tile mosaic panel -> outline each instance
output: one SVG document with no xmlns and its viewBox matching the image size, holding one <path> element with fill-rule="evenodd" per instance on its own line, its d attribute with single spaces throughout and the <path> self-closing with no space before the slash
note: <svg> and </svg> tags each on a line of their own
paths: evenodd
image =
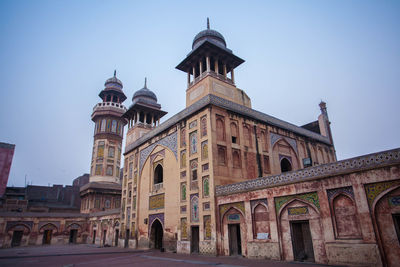
<svg viewBox="0 0 400 267">
<path fill-rule="evenodd" d="M 164 207 L 164 194 L 157 194 L 159 195 L 154 195 L 149 197 L 149 210 L 163 209 Z"/>
<path fill-rule="evenodd" d="M 400 180 L 395 180 L 393 181 L 380 182 L 376 183 L 368 184 L 365 185 L 365 189 L 367 197 L 368 203 L 369 203 L 369 207 L 372 208 L 373 203 L 377 196 L 388 189 L 392 187 L 400 184 Z"/>
<path fill-rule="evenodd" d="M 296 195 L 285 196 L 277 197 L 275 199 L 275 206 L 277 214 L 279 214 L 279 211 L 282 206 L 286 203 L 293 199 L 300 199 L 310 203 L 317 207 L 319 209 L 320 209 L 319 200 L 317 192 L 313 192 L 309 193 Z"/>
<path fill-rule="evenodd" d="M 229 222 L 230 221 L 240 221 L 240 214 L 229 214 L 227 218 Z"/>
<path fill-rule="evenodd" d="M 175 130 L 175 132 L 161 139 L 147 147 L 140 151 L 140 155 L 139 170 L 141 173 L 144 164 L 146 160 L 155 146 L 160 145 L 164 146 L 170 149 L 174 154 L 176 159 L 177 159 L 177 133 Z"/>
<path fill-rule="evenodd" d="M 157 214 L 150 214 L 149 216 L 148 233 L 150 237 L 151 232 L 150 230 L 153 223 L 157 218 L 161 223 L 164 229 L 164 213 L 159 213 Z"/>
<path fill-rule="evenodd" d="M 204 227 L 204 239 L 206 240 L 210 240 L 211 238 L 211 216 L 209 215 L 203 217 Z"/>
<path fill-rule="evenodd" d="M 198 194 L 193 194 L 190 196 L 191 208 L 191 222 L 199 222 L 200 217 L 199 214 L 199 199 Z"/>
<path fill-rule="evenodd" d="M 389 205 L 392 207 L 396 206 L 400 206 L 400 196 L 393 196 L 389 198 Z"/>
<path fill-rule="evenodd" d="M 205 211 L 210 210 L 210 202 L 204 202 L 203 205 L 203 210 Z"/>
<path fill-rule="evenodd" d="M 306 206 L 302 206 L 304 207 L 289 207 L 288 210 L 288 215 L 304 215 L 309 213 L 308 207 Z"/>
<path fill-rule="evenodd" d="M 187 223 L 187 218 L 181 218 L 181 239 L 185 239 L 184 240 L 188 238 Z"/>
<path fill-rule="evenodd" d="M 349 187 L 346 187 L 330 189 L 327 190 L 328 200 L 331 201 L 333 197 L 341 193 L 344 193 L 352 197 L 354 201 L 354 192 L 352 186 L 347 186 Z"/>
<path fill-rule="evenodd" d="M 197 120 L 195 120 L 189 123 L 189 129 L 191 129 L 197 126 Z"/>
<path fill-rule="evenodd" d="M 232 203 L 224 204 L 219 206 L 221 219 L 227 210 L 228 210 L 232 207 L 234 207 L 240 210 L 244 215 L 245 213 L 244 202 L 235 202 L 237 203 Z"/>
<path fill-rule="evenodd" d="M 251 200 L 250 203 L 252 212 L 253 212 L 255 207 L 260 203 L 266 204 L 265 205 L 267 208 L 268 206 L 268 201 L 266 198 L 264 199 Z"/>
</svg>

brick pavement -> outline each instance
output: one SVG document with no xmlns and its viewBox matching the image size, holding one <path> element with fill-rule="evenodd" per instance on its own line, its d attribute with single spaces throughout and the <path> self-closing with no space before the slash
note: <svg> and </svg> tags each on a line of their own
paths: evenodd
<svg viewBox="0 0 400 267">
<path fill-rule="evenodd" d="M 261 266 L 271 266 L 282 267 L 287 266 L 294 267 L 299 266 L 303 267 L 320 266 L 324 265 L 320 265 L 307 263 L 282 262 L 266 260 L 254 260 L 241 257 L 221 257 L 198 255 L 187 255 L 172 253 L 163 253 L 159 251 L 151 250 L 135 250 L 111 247 L 105 248 L 101 248 L 91 245 L 66 245 L 64 246 L 50 246 L 20 247 L 0 250 L 0 266 L 11 266 L 15 267 L 22 266 L 36 267 L 43 266 L 78 267 L 84 267 L 93 266 L 97 267 L 126 266 L 158 266 L 167 267 L 171 266 L 175 267 L 186 266 L 212 266 L 229 267 L 252 266 L 256 267 Z"/>
</svg>

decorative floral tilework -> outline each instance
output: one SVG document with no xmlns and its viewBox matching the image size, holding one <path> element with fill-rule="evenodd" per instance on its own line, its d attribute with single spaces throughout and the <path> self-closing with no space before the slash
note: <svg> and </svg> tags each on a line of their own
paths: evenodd
<svg viewBox="0 0 400 267">
<path fill-rule="evenodd" d="M 381 182 L 369 184 L 365 185 L 365 189 L 369 205 L 370 208 L 372 208 L 373 203 L 377 196 L 383 192 L 384 191 L 396 185 L 400 184 L 400 180 L 395 180 L 393 181 Z"/>
<path fill-rule="evenodd" d="M 187 225 L 187 218 L 181 218 L 181 239 L 186 239 L 188 238 Z"/>
<path fill-rule="evenodd" d="M 157 218 L 161 223 L 163 227 L 164 225 L 164 213 L 159 213 L 157 214 L 150 214 L 149 217 L 148 231 L 149 237 L 151 232 L 150 230 L 153 223 Z"/>
<path fill-rule="evenodd" d="M 238 202 L 234 203 L 224 204 L 219 206 L 220 210 L 220 213 L 221 219 L 225 212 L 232 207 L 234 207 L 240 210 L 244 215 L 245 213 L 244 202 Z"/>
<path fill-rule="evenodd" d="M 189 123 L 189 129 L 191 129 L 197 126 L 197 120 L 195 120 Z"/>
<path fill-rule="evenodd" d="M 332 197 L 336 196 L 336 195 L 341 193 L 345 193 L 350 196 L 354 199 L 354 192 L 352 186 L 348 186 L 348 187 L 337 188 L 333 189 L 329 189 L 327 190 L 328 200 L 331 201 L 332 199 Z"/>
<path fill-rule="evenodd" d="M 177 159 L 177 132 L 175 132 L 161 139 L 147 147 L 140 151 L 140 159 L 139 168 L 141 173 L 144 163 L 155 146 L 160 145 L 164 146 L 170 149 L 174 154 L 176 159 Z"/>
<path fill-rule="evenodd" d="M 266 207 L 268 207 L 268 201 L 266 198 L 264 199 L 251 200 L 250 203 L 252 212 L 253 212 L 255 207 L 259 204 L 261 203 L 265 204 Z"/>
<path fill-rule="evenodd" d="M 203 217 L 204 225 L 204 239 L 206 240 L 210 240 L 211 238 L 211 216 L 209 215 Z"/>
<path fill-rule="evenodd" d="M 200 219 L 199 212 L 199 201 L 198 194 L 192 194 L 191 197 L 191 222 L 199 222 L 199 217 Z"/>
<path fill-rule="evenodd" d="M 392 196 L 394 197 L 390 197 L 389 200 L 389 205 L 393 207 L 396 206 L 400 206 L 400 196 Z"/>
<path fill-rule="evenodd" d="M 275 206 L 277 214 L 282 206 L 289 201 L 296 198 L 306 201 L 314 205 L 319 209 L 320 208 L 318 195 L 317 192 L 310 192 L 312 193 L 301 194 L 297 195 L 283 196 L 275 198 Z"/>
</svg>

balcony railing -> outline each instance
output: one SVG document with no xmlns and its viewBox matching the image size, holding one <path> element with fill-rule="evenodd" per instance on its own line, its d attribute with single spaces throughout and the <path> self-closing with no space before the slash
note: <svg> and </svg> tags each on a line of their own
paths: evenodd
<svg viewBox="0 0 400 267">
<path fill-rule="evenodd" d="M 153 187 L 153 191 L 158 191 L 162 189 L 163 189 L 163 183 L 156 183 L 158 184 L 154 184 Z"/>
<path fill-rule="evenodd" d="M 93 109 L 94 112 L 97 109 L 99 109 L 113 107 L 117 109 L 121 109 L 121 110 L 125 111 L 128 109 L 123 105 L 118 103 L 112 102 L 103 102 L 96 104 Z"/>
</svg>

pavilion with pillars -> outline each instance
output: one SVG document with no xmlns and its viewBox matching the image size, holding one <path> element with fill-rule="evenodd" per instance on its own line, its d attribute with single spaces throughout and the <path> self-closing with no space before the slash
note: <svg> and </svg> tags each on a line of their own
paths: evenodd
<svg viewBox="0 0 400 267">
<path fill-rule="evenodd" d="M 168 113 L 162 110 L 161 109 L 161 105 L 157 103 L 157 99 L 156 95 L 152 91 L 147 88 L 147 78 L 145 78 L 145 82 L 143 88 L 135 92 L 132 98 L 132 104 L 123 116 L 125 118 L 128 120 L 128 124 L 127 143 L 130 143 L 132 138 L 138 138 L 160 124 L 160 118 Z"/>
<path fill-rule="evenodd" d="M 207 29 L 202 31 L 195 36 L 192 46 L 192 51 L 187 56 L 176 68 L 187 73 L 187 77 L 188 87 L 192 86 L 204 77 L 210 75 L 233 85 L 235 84 L 234 79 L 234 69 L 245 61 L 233 54 L 231 50 L 226 47 L 226 42 L 222 34 L 214 30 L 210 29 L 209 19 L 207 19 Z"/>
</svg>

